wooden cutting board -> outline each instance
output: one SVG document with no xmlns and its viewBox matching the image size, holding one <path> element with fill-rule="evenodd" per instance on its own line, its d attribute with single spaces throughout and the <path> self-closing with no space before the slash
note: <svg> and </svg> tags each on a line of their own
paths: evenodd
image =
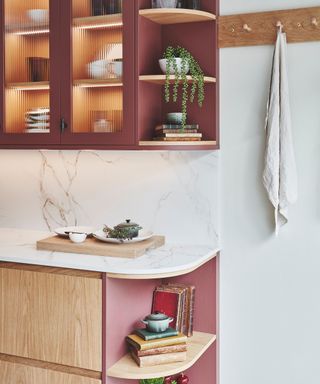
<svg viewBox="0 0 320 384">
<path fill-rule="evenodd" d="M 72 242 L 67 238 L 63 238 L 58 236 L 54 236 L 38 241 L 36 245 L 38 250 L 44 250 L 69 253 L 85 254 L 103 256 L 107 256 L 125 258 L 136 258 L 143 255 L 147 250 L 157 248 L 165 244 L 165 236 L 154 236 L 149 239 L 136 243 L 114 244 L 102 242 L 94 238 L 87 238 L 85 242 L 78 244 Z"/>
</svg>

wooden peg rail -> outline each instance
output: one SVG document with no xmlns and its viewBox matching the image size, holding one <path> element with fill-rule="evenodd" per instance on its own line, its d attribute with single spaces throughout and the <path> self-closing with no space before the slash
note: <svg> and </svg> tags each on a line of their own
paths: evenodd
<svg viewBox="0 0 320 384">
<path fill-rule="evenodd" d="M 219 48 L 227 47 L 248 46 L 273 44 L 275 42 L 277 30 L 277 23 L 280 22 L 283 27 L 283 31 L 287 33 L 287 39 L 289 43 L 307 42 L 314 41 L 320 41 L 320 7 L 305 8 L 266 12 L 221 16 L 219 18 Z"/>
</svg>

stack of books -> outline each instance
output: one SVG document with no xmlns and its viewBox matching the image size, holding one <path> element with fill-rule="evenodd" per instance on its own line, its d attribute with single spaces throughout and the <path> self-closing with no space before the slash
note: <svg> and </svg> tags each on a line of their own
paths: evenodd
<svg viewBox="0 0 320 384">
<path fill-rule="evenodd" d="M 195 305 L 195 287 L 181 284 L 166 284 L 157 287 L 154 291 L 153 296 L 152 313 L 159 312 L 163 313 L 170 317 L 174 318 L 174 320 L 171 324 L 172 328 L 190 337 L 193 333 L 194 305 Z"/>
<path fill-rule="evenodd" d="M 159 141 L 201 141 L 202 137 L 202 133 L 199 132 L 199 124 L 192 124 L 186 125 L 183 129 L 181 125 L 169 124 L 160 124 L 155 129 L 155 135 L 154 140 Z"/>
<path fill-rule="evenodd" d="M 172 328 L 168 328 L 165 332 L 157 333 L 150 332 L 145 329 L 136 329 L 133 334 L 127 336 L 126 340 L 132 357 L 139 367 L 145 367 L 185 361 L 187 357 L 187 337 L 181 333 Z"/>
</svg>

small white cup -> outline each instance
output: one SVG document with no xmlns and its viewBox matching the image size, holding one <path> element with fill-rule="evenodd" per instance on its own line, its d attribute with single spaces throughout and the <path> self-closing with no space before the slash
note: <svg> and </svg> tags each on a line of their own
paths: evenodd
<svg viewBox="0 0 320 384">
<path fill-rule="evenodd" d="M 71 232 L 70 234 L 69 232 L 69 236 L 70 240 L 74 243 L 81 243 L 85 241 L 87 237 L 87 234 L 85 233 L 75 233 Z"/>
</svg>

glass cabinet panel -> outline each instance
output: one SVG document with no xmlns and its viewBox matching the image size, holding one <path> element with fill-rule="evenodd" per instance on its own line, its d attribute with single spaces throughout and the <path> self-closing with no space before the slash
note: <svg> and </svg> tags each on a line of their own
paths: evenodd
<svg viewBox="0 0 320 384">
<path fill-rule="evenodd" d="M 4 111 L 5 117 L 4 132 L 8 134 L 25 133 L 29 135 L 50 133 L 50 61 L 49 0 L 4 0 L 4 26 L 5 30 L 4 49 L 4 81 L 5 85 L 4 96 Z"/>
<path fill-rule="evenodd" d="M 72 0 L 72 17 L 73 21 L 72 42 L 72 133 L 108 133 L 113 134 L 120 133 L 123 128 L 123 40 L 122 0 Z"/>
</svg>

